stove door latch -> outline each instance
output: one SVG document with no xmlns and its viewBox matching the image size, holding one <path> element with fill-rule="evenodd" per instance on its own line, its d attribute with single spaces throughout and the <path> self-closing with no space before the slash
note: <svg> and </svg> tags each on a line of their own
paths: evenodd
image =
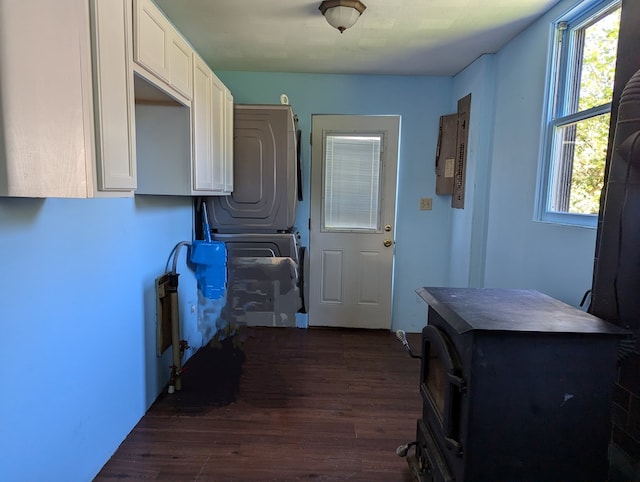
<svg viewBox="0 0 640 482">
<path fill-rule="evenodd" d="M 458 388 L 459 392 L 463 394 L 467 392 L 466 382 L 463 378 L 453 374 L 453 373 L 448 372 L 447 375 L 448 379 L 450 383 Z"/>
</svg>

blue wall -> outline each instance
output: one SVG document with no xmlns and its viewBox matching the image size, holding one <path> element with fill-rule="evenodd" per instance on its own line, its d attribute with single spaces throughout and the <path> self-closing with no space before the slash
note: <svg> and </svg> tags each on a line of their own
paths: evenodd
<svg viewBox="0 0 640 482">
<path fill-rule="evenodd" d="M 465 196 L 465 209 L 452 209 L 452 222 L 450 268 L 450 285 L 460 287 L 483 287 L 486 260 L 487 234 L 487 223 L 489 212 L 489 199 L 495 95 L 495 60 L 493 55 L 484 55 L 455 77 L 453 97 L 455 101 L 453 110 L 455 113 L 457 100 L 471 94 L 470 124 L 468 133 Z"/>
<path fill-rule="evenodd" d="M 155 398 L 169 378 L 170 355 L 156 358 L 155 278 L 164 272 L 169 253 L 177 242 L 192 239 L 191 199 L 139 197 L 135 199 L 80 200 L 0 198 L 0 247 L 2 272 L 0 278 L 0 376 L 3 386 L 0 404 L 0 480 L 12 482 L 29 480 L 66 481 L 90 480 L 108 459 Z M 179 259 L 181 316 L 185 329 L 184 336 L 195 344 L 199 343 L 195 317 L 190 307 L 198 304 L 194 278 L 185 266 L 183 253 Z"/>
<path fill-rule="evenodd" d="M 408 331 L 419 331 L 425 323 L 425 304 L 413 293 L 418 287 L 447 284 L 449 271 L 451 197 L 435 197 L 434 165 L 440 115 L 452 112 L 452 79 L 447 77 L 370 76 L 232 72 L 221 71 L 216 73 L 233 93 L 235 103 L 278 104 L 281 93 L 286 93 L 299 121 L 302 137 L 303 177 L 304 201 L 299 207 L 296 226 L 302 235 L 302 245 L 308 246 L 309 191 L 310 177 L 310 152 L 309 137 L 312 114 L 401 115 L 400 157 L 399 161 L 396 227 L 396 245 L 393 329 L 403 328 Z M 434 197 L 432 211 L 419 211 L 420 197 Z"/>
<path fill-rule="evenodd" d="M 456 92 L 464 91 L 465 87 L 484 98 L 491 95 L 491 102 L 481 109 L 481 118 L 474 121 L 493 126 L 486 132 L 489 142 L 479 150 L 489 158 L 482 160 L 488 167 L 489 189 L 485 192 L 486 224 L 473 227 L 472 236 L 486 237 L 486 263 L 484 267 L 483 285 L 487 287 L 512 287 L 537 289 L 573 305 L 578 305 L 585 291 L 591 288 L 596 233 L 594 229 L 538 222 L 533 220 L 538 168 L 548 53 L 552 22 L 578 2 L 573 0 L 562 2 L 497 53 L 490 63 L 482 57 L 456 78 Z M 476 181 L 480 184 L 486 183 L 480 173 L 476 171 Z M 472 120 L 476 113 L 475 102 L 472 106 Z M 488 84 L 494 84 L 495 90 L 488 89 Z M 486 229 L 485 233 L 480 236 L 479 229 Z M 467 240 L 461 239 L 455 249 Z"/>
</svg>

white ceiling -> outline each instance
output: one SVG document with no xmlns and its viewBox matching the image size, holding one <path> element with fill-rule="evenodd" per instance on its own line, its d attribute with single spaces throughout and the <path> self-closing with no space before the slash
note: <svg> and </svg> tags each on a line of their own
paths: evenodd
<svg viewBox="0 0 640 482">
<path fill-rule="evenodd" d="M 354 27 L 341 34 L 328 24 L 318 9 L 321 0 L 155 0 L 158 4 L 214 70 L 268 71 L 273 72 L 377 74 L 426 75 L 454 75 L 484 53 L 493 53 L 560 0 L 363 0 L 367 8 Z"/>
</svg>

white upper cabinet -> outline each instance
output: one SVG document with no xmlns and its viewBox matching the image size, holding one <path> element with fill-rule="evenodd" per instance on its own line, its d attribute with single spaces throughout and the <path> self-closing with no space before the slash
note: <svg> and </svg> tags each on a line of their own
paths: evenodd
<svg viewBox="0 0 640 482">
<path fill-rule="evenodd" d="M 213 196 L 231 194 L 232 186 L 233 99 L 228 89 L 221 83 L 202 59 L 194 53 L 193 66 L 193 98 L 188 106 L 158 92 L 149 93 L 150 86 L 140 77 L 136 78 L 136 90 L 140 100 L 135 106 L 136 120 L 136 139 L 139 180 L 137 194 L 204 196 Z"/>
<path fill-rule="evenodd" d="M 191 111 L 192 115 L 193 137 L 192 141 L 193 153 L 193 191 L 210 191 L 221 190 L 223 182 L 220 178 L 216 179 L 216 170 L 213 164 L 214 146 L 212 141 L 213 127 L 213 84 L 212 80 L 213 74 L 209 67 L 198 57 L 194 55 L 194 97 Z"/>
<path fill-rule="evenodd" d="M 233 187 L 233 98 L 229 90 L 215 75 L 211 69 L 174 27 L 152 0 L 134 0 L 134 54 L 136 77 L 136 134 L 139 180 L 136 194 L 212 196 L 230 194 Z"/>
<path fill-rule="evenodd" d="M 233 100 L 229 91 L 200 57 L 194 54 L 194 94 L 192 108 L 193 144 L 193 188 L 194 194 L 203 195 L 203 191 L 216 195 L 223 194 L 230 194 L 232 187 L 232 160 L 229 156 L 229 146 L 233 133 L 233 121 L 229 119 L 229 111 L 233 110 L 232 106 Z"/>
<path fill-rule="evenodd" d="M 192 97 L 193 86 L 192 77 L 192 49 L 177 33 L 170 38 L 169 49 L 170 85 L 176 89 L 190 100 Z"/>
<path fill-rule="evenodd" d="M 233 167 L 233 117 L 234 113 L 233 104 L 233 97 L 229 89 L 225 89 L 224 127 L 224 158 L 223 156 L 225 182 L 224 183 L 224 194 L 230 194 L 233 190 L 233 182 L 234 178 Z"/>
<path fill-rule="evenodd" d="M 161 80 L 188 100 L 192 98 L 192 49 L 158 7 L 150 0 L 134 0 L 134 34 L 135 38 L 134 61 Z"/>
<path fill-rule="evenodd" d="M 164 16 L 151 1 L 135 0 L 135 40 L 134 59 L 136 63 L 143 66 L 148 70 L 167 82 L 169 81 L 168 53 L 167 49 L 169 32 L 171 26 Z"/>
<path fill-rule="evenodd" d="M 129 63 L 132 46 L 132 23 L 131 0 L 92 0 L 91 6 L 94 88 L 96 127 L 96 152 L 98 189 L 105 191 L 118 191 L 124 188 L 132 190 L 136 188 L 135 130 L 133 86 L 133 74 Z"/>
<path fill-rule="evenodd" d="M 225 125 L 225 105 L 226 87 L 212 71 L 211 79 L 212 85 L 212 103 L 211 112 L 212 126 L 211 139 L 212 149 L 213 179 L 214 190 L 223 192 L 225 184 L 225 164 L 224 160 L 225 152 L 225 137 L 224 133 Z"/>
<path fill-rule="evenodd" d="M 0 158 L 0 195 L 32 197 L 66 197 L 131 196 L 135 185 L 135 164 L 131 132 L 133 119 L 131 102 L 132 76 L 128 63 L 128 50 L 130 46 L 130 0 L 58 0 L 54 2 L 47 0 L 14 1 L 0 0 Z M 95 42 L 92 55 L 91 33 Z"/>
</svg>

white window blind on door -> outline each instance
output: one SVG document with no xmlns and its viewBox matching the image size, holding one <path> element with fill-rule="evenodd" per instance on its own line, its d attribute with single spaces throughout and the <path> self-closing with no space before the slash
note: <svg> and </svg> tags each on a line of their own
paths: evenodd
<svg viewBox="0 0 640 482">
<path fill-rule="evenodd" d="M 327 134 L 325 138 L 325 153 L 323 173 L 323 230 L 379 230 L 380 215 L 379 211 L 380 205 L 381 152 L 382 136 L 378 134 L 370 135 Z"/>
</svg>

